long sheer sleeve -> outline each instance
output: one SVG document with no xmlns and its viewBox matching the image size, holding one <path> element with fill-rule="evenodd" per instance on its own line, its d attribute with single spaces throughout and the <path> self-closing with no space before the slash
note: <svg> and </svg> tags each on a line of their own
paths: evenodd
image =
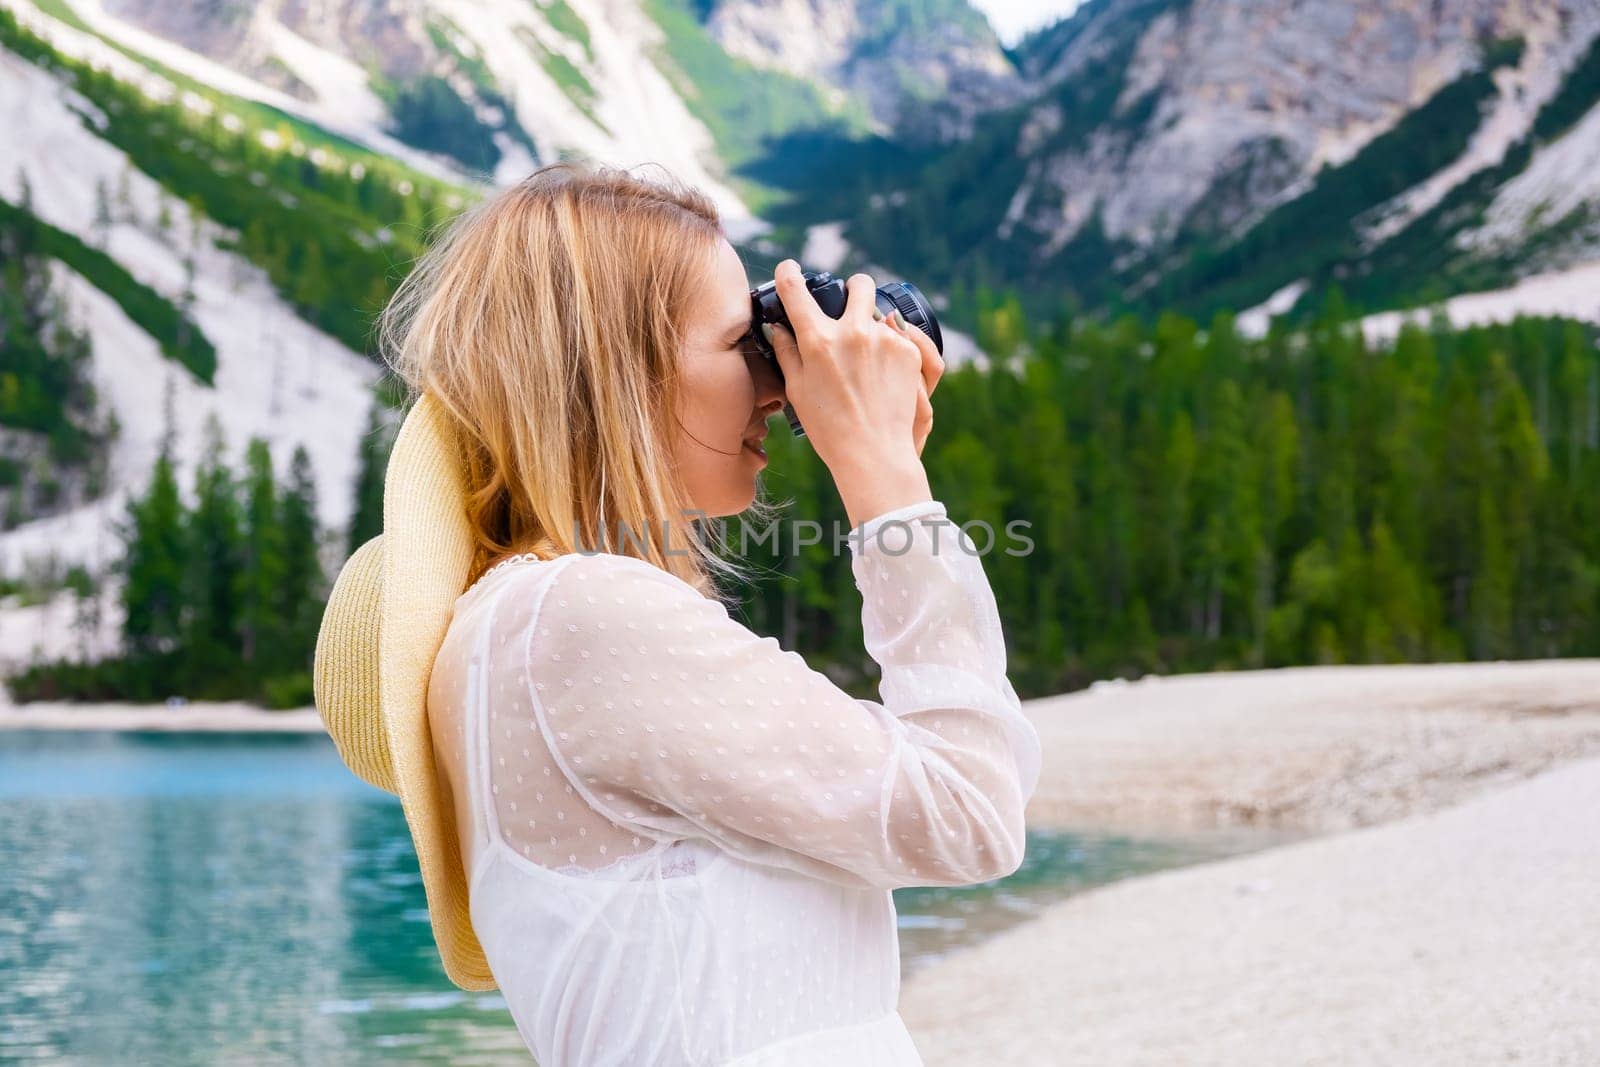
<svg viewBox="0 0 1600 1067">
<path fill-rule="evenodd" d="M 1001 877 L 1018 869 L 1025 849 L 1024 807 L 1038 783 L 1040 741 L 1005 674 L 1006 654 L 995 599 L 972 542 L 949 520 L 942 502 L 927 501 L 886 513 L 856 529 L 850 543 L 867 651 L 881 668 L 880 701 L 854 698 L 773 638 L 757 635 L 729 615 L 724 605 L 647 562 L 609 553 L 571 559 L 544 587 L 527 629 L 526 660 L 533 715 L 556 764 L 591 807 L 615 824 L 654 838 L 706 837 L 733 855 L 853 886 L 961 885 Z"/>
</svg>

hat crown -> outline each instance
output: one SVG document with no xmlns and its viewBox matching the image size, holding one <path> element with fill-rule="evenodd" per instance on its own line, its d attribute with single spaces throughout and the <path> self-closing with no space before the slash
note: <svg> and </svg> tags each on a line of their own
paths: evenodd
<svg viewBox="0 0 1600 1067">
<path fill-rule="evenodd" d="M 314 703 L 344 762 L 363 780 L 390 793 L 396 792 L 388 742 L 381 725 L 379 701 L 379 635 L 381 628 L 383 538 L 381 534 L 364 543 L 342 567 L 329 597 L 316 642 L 313 672 Z"/>
<path fill-rule="evenodd" d="M 436 767 L 426 705 L 432 665 L 447 632 L 456 602 L 466 586 L 476 544 L 467 514 L 464 456 L 448 413 L 434 394 L 424 391 L 408 412 L 392 449 L 384 482 L 383 533 L 361 546 L 340 571 L 324 613 L 314 667 L 315 701 L 342 759 L 360 778 L 399 797 L 416 848 L 431 924 L 447 976 L 462 989 L 483 991 L 497 988 L 471 924 L 465 875 L 449 792 Z"/>
</svg>

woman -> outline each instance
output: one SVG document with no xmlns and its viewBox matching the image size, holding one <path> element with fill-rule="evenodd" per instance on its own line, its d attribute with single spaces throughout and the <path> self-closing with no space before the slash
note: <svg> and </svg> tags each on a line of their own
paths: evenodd
<svg viewBox="0 0 1600 1067">
<path fill-rule="evenodd" d="M 1010 874 L 1023 859 L 1025 804 L 1038 778 L 1039 743 L 1007 678 L 997 607 L 978 558 L 932 497 L 920 459 L 941 366 L 935 347 L 915 328 L 874 316 L 872 278 L 850 277 L 846 313 L 836 321 L 817 308 L 794 261 L 780 263 L 775 278 L 793 329 L 773 337 L 783 381 L 751 347 L 749 282 L 709 200 L 696 191 L 567 162 L 544 168 L 456 222 L 410 277 L 383 321 L 391 363 L 416 395 L 430 394 L 461 428 L 475 562 L 432 666 L 425 709 L 440 777 L 449 784 L 473 930 L 524 1041 L 544 1067 L 704 1064 L 908 1065 L 922 1062 L 896 1009 L 900 977 L 893 887 L 974 883 Z M 732 620 L 711 578 L 727 566 L 699 534 L 698 518 L 755 510 L 766 418 L 791 402 L 832 475 L 857 536 L 849 542 L 868 652 L 882 666 L 882 703 L 852 698 L 794 654 Z"/>
</svg>

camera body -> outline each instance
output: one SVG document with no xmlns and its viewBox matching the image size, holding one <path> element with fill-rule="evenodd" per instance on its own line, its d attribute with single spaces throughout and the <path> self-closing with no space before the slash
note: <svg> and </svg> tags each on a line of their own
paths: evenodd
<svg viewBox="0 0 1600 1067">
<path fill-rule="evenodd" d="M 907 323 L 920 329 L 929 336 L 942 356 L 942 333 L 931 305 L 916 286 L 908 282 L 896 281 L 876 287 L 875 305 L 886 316 L 898 310 Z M 781 378 L 782 372 L 774 353 L 759 328 L 761 323 L 781 324 L 793 331 L 773 280 L 751 291 L 752 319 L 750 338 L 757 351 L 770 362 Z M 807 289 L 825 314 L 836 319 L 842 317 L 847 303 L 847 288 L 845 280 L 837 278 L 827 271 L 803 271 Z M 805 432 L 791 404 L 783 409 L 794 436 L 803 437 Z"/>
</svg>

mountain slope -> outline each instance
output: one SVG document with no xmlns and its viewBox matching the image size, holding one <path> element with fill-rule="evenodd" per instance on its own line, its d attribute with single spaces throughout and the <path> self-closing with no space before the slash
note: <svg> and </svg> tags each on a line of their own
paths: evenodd
<svg viewBox="0 0 1600 1067">
<path fill-rule="evenodd" d="M 987 116 L 978 135 L 922 162 L 890 192 L 851 214 L 844 235 L 866 255 L 905 268 L 917 263 L 941 280 L 1018 285 L 1043 306 L 1067 294 L 1092 305 L 1157 307 L 1176 294 L 1199 308 L 1253 303 L 1300 276 L 1278 270 L 1261 239 L 1273 212 L 1300 199 L 1300 221 L 1282 238 L 1297 247 L 1300 235 L 1327 246 L 1305 270 L 1352 258 L 1402 233 L 1521 140 L 1541 107 L 1563 90 L 1600 28 L 1600 9 L 1587 0 L 1536 0 L 1514 6 L 1483 0 L 1441 0 L 1431 5 L 1227 0 L 1094 0 L 1068 21 L 1019 45 L 1020 68 L 1040 94 L 1022 107 Z M 1324 211 L 1329 181 L 1349 184 L 1333 217 Z M 1233 257 L 1236 283 L 1210 277 L 1217 256 Z"/>
<path fill-rule="evenodd" d="M 711 141 L 645 54 L 658 31 L 635 10 L 554 0 L 545 8 L 530 0 L 370 2 L 316 5 L 268 3 L 223 5 L 196 1 L 53 0 L 52 11 L 77 17 L 96 33 L 136 54 L 234 95 L 261 101 L 414 163 L 419 155 L 400 140 L 403 135 L 432 153 L 434 172 L 449 164 L 462 173 L 508 181 L 567 150 L 630 162 L 657 161 L 708 190 L 733 217 L 747 216 L 738 199 L 705 164 Z"/>
<path fill-rule="evenodd" d="M 801 131 L 828 129 L 846 140 L 869 130 L 909 139 L 962 137 L 980 111 L 1017 100 L 1023 84 L 984 20 L 963 0 L 873 0 L 844 4 L 773 4 L 763 0 L 730 0 L 706 6 L 692 0 L 642 0 L 637 5 L 580 0 L 348 0 L 313 5 L 272 0 L 221 5 L 201 0 L 41 0 L 44 11 L 103 38 L 162 71 L 175 71 L 231 94 L 264 102 L 392 155 L 442 165 L 503 184 L 541 163 L 574 152 L 628 165 L 654 161 L 711 193 L 739 235 L 760 231 L 746 204 L 763 200 L 770 192 L 735 172 L 754 160 L 779 173 L 792 158 L 781 138 Z"/>
<path fill-rule="evenodd" d="M 539 162 L 575 152 L 621 163 L 656 161 L 714 195 L 755 267 L 802 250 L 838 272 L 864 267 L 917 281 L 957 328 L 977 286 L 1018 288 L 1030 313 L 1052 315 L 1073 302 L 1095 309 L 1309 311 L 1335 282 L 1366 311 L 1511 285 L 1532 272 L 1565 272 L 1541 292 L 1568 293 L 1600 252 L 1600 16 L 1593 0 L 1439 0 L 1424 4 L 1320 0 L 1092 0 L 1076 15 L 1005 51 L 964 0 L 235 0 L 0 0 L 35 37 L 0 51 L 0 98 L 17 164 L 0 170 L 0 197 L 14 199 L 26 174 L 40 218 L 98 253 L 152 296 L 141 305 L 99 268 L 59 251 L 61 278 L 93 343 L 104 393 L 127 426 L 110 478 L 117 493 L 139 486 L 153 456 L 165 379 L 179 392 L 185 476 L 205 410 L 222 411 L 234 448 L 255 432 L 312 448 L 326 523 L 342 523 L 376 367 L 362 359 L 372 315 L 438 220 Z M 92 556 L 118 506 L 112 502 L 44 521 L 0 538 L 5 546 Z M 215 351 L 216 385 L 172 360 L 175 321 Z"/>
<path fill-rule="evenodd" d="M 986 19 L 964 0 L 859 0 L 843 3 L 824 0 L 721 0 L 713 4 L 705 22 L 706 32 L 727 53 L 766 71 L 778 71 L 826 89 L 833 100 L 856 100 L 871 117 L 873 132 L 915 143 L 970 138 L 977 116 L 1020 101 L 1029 87 L 998 42 Z"/>
<path fill-rule="evenodd" d="M 117 553 L 111 526 L 121 517 L 126 493 L 142 490 L 160 443 L 165 389 L 172 387 L 180 481 L 187 488 L 207 415 L 215 411 L 223 423 L 230 451 L 240 456 L 250 435 L 268 439 L 280 470 L 286 469 L 295 444 L 304 444 L 314 462 L 322 523 L 338 527 L 348 516 L 356 470 L 357 446 L 379 368 L 302 320 L 280 296 L 259 268 L 217 245 L 231 235 L 164 191 L 115 148 L 98 138 L 67 102 L 76 98 L 54 76 L 0 49 L 0 118 L 13 152 L 10 166 L 0 169 L 0 197 L 18 202 L 24 177 L 31 187 L 33 210 L 41 219 L 102 248 L 140 283 L 176 302 L 189 292 L 192 318 L 216 349 L 214 384 L 208 385 L 162 353 L 160 344 L 111 297 L 74 271 L 60 268 L 74 318 L 92 340 L 94 375 L 100 396 L 121 422 L 121 434 L 111 456 L 108 493 L 95 503 L 0 534 L 0 566 L 13 574 L 30 555 L 103 566 Z M 101 191 L 125 188 L 127 201 L 104 226 L 95 221 Z M 78 96 L 77 107 L 93 121 L 94 107 Z M 184 259 L 194 260 L 192 282 Z"/>
</svg>

